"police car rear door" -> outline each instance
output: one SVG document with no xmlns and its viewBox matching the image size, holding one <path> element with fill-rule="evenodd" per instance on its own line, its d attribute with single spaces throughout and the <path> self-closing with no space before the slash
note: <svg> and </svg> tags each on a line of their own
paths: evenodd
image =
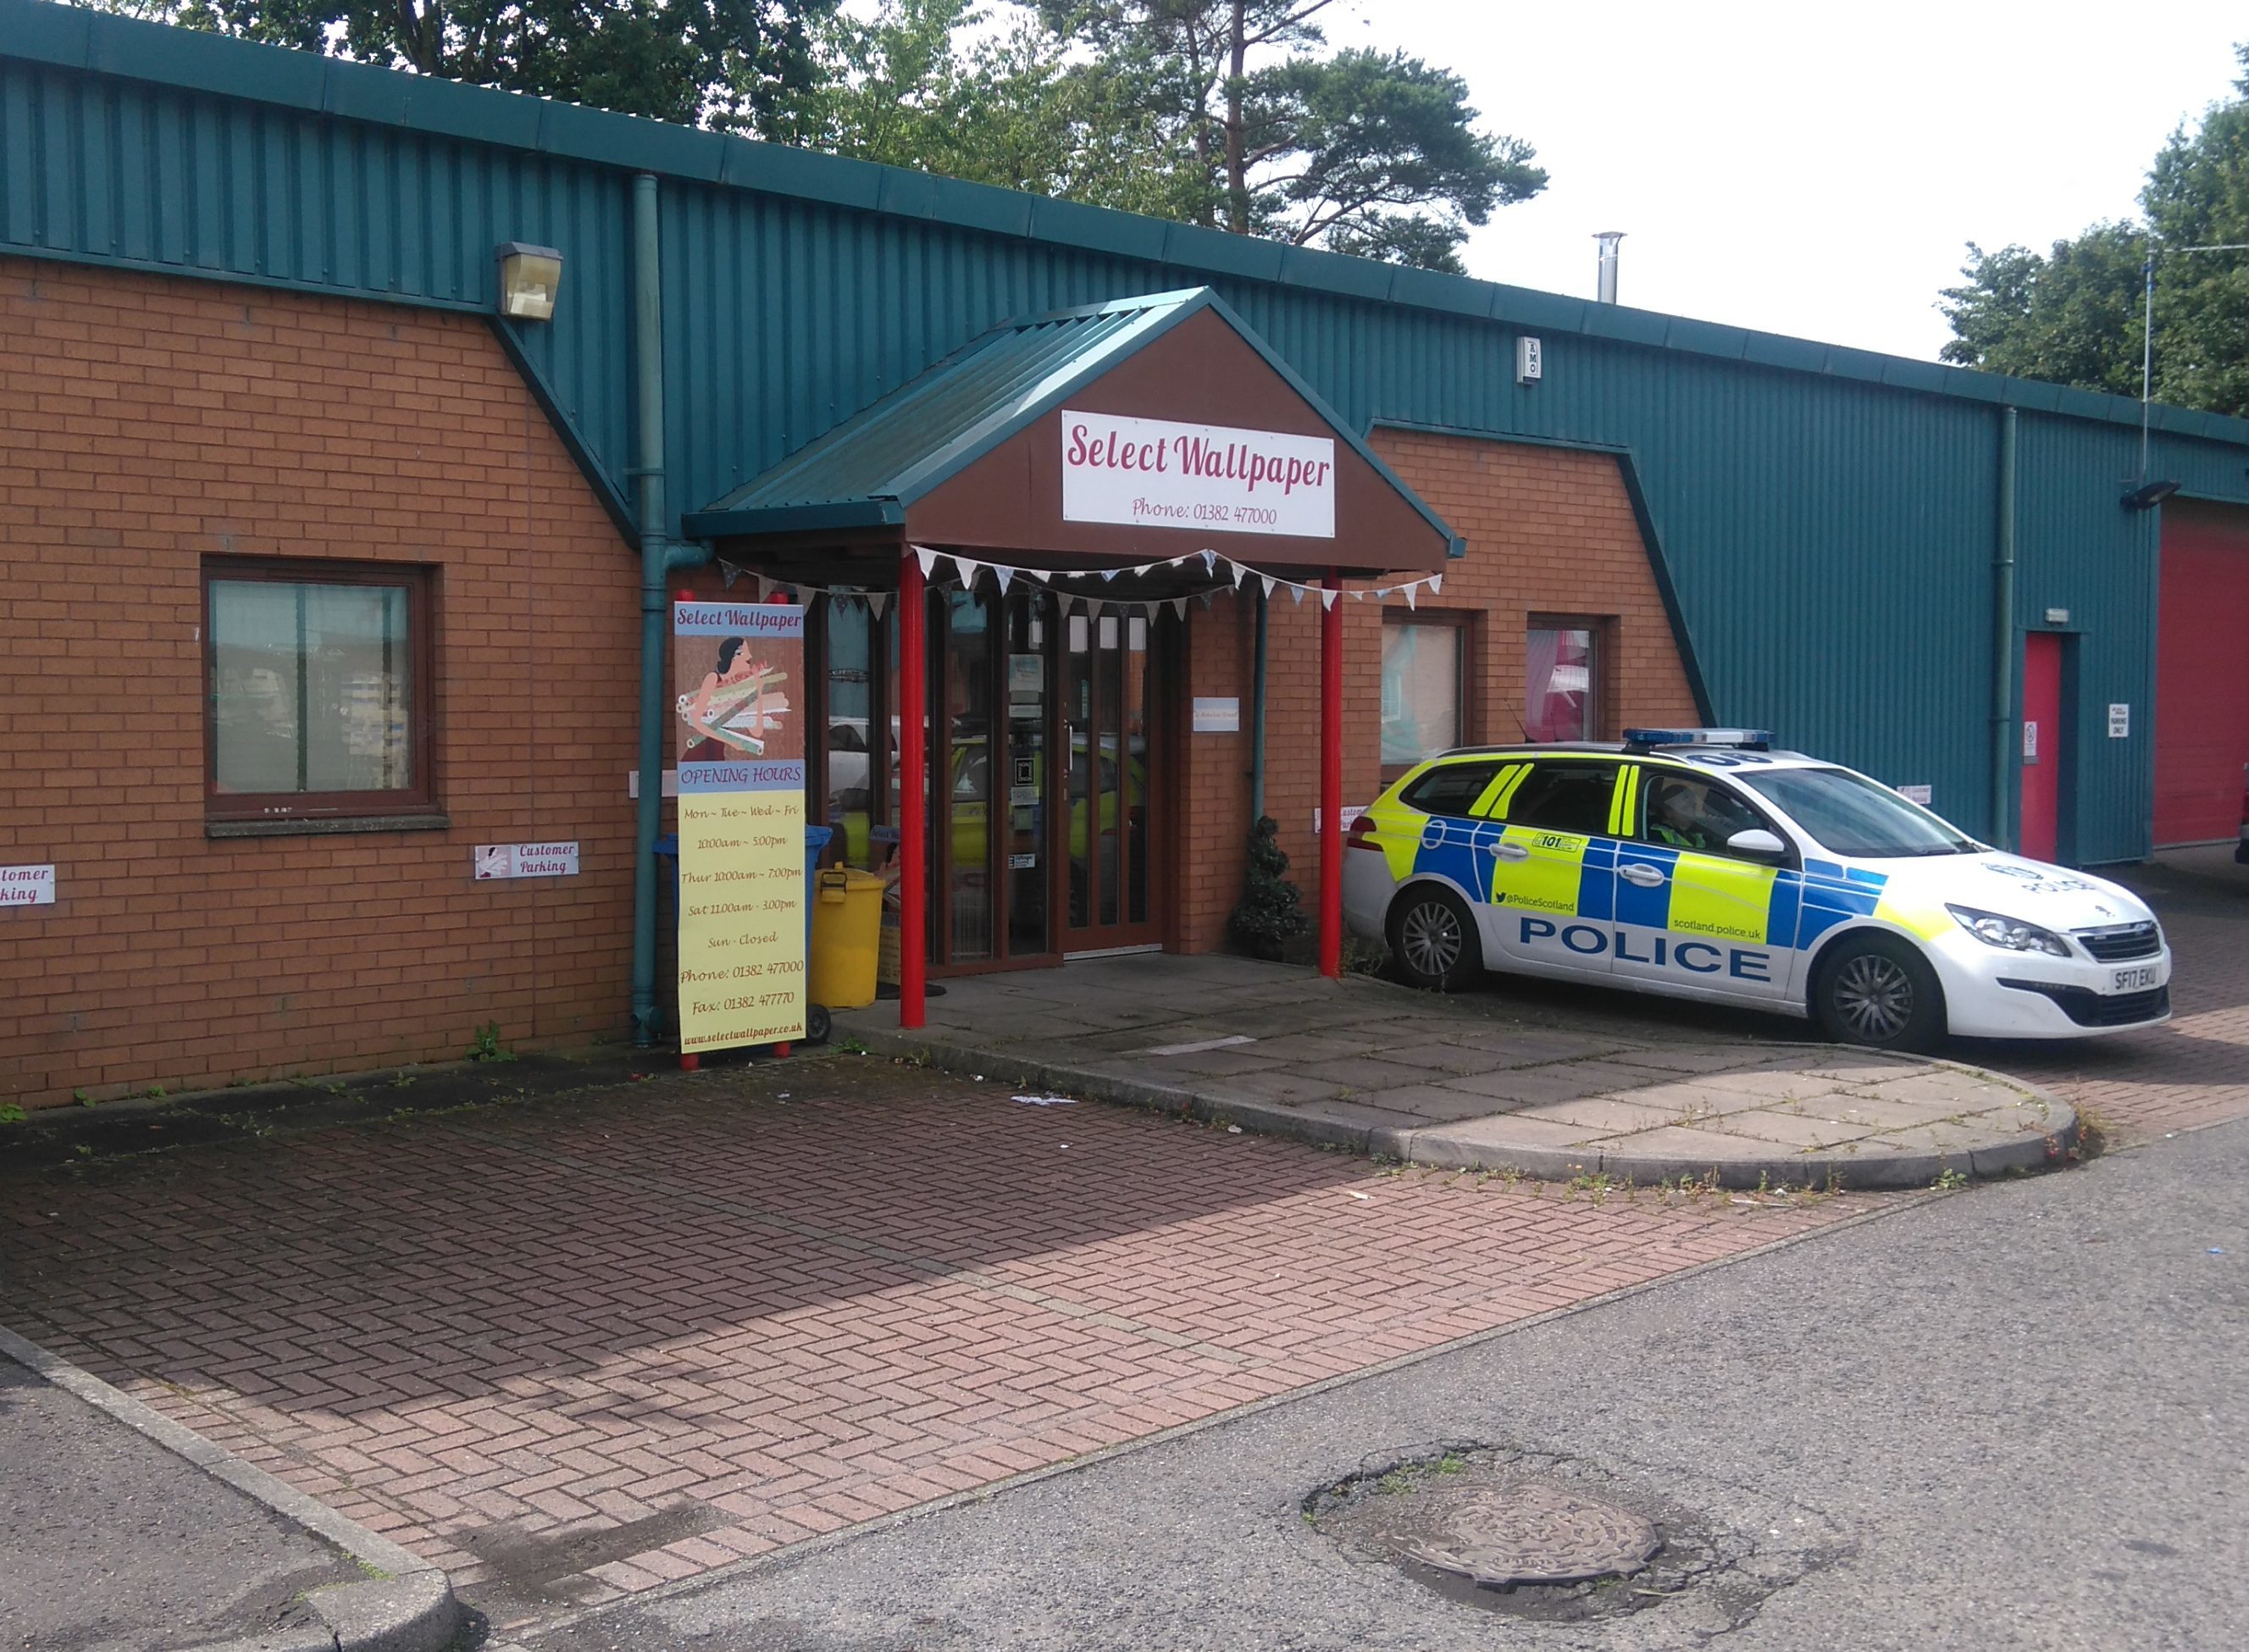
<svg viewBox="0 0 2249 1652">
<path fill-rule="evenodd" d="M 1772 859 L 1745 856 L 1727 848 L 1728 840 L 1740 831 L 1760 829 L 1788 840 L 1741 792 L 1716 776 L 1666 763 L 1635 764 L 1619 808 L 1631 838 L 1617 850 L 1612 972 L 1620 984 L 1627 979 L 1695 994 L 1761 1001 L 1786 998 L 1792 983 L 1798 871 Z M 1791 933 L 1775 942 L 1774 926 L 1779 919 Z"/>
<path fill-rule="evenodd" d="M 1613 831 L 1619 761 L 1613 758 L 1573 755 L 1537 759 L 1506 790 L 1492 811 L 1506 823 L 1495 852 L 1492 941 L 1510 967 L 1543 974 L 1607 975 L 1609 969 L 1607 926 L 1579 921 L 1585 913 L 1607 914 L 1617 844 Z"/>
</svg>

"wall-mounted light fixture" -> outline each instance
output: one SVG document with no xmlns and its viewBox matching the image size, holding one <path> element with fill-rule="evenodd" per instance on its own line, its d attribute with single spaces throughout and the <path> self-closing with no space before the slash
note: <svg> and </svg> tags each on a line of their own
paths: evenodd
<svg viewBox="0 0 2249 1652">
<path fill-rule="evenodd" d="M 515 319 L 543 321 L 552 320 L 562 271 L 562 254 L 556 249 L 510 241 L 497 248 L 499 305 L 500 314 Z"/>
<path fill-rule="evenodd" d="M 2143 511 L 2152 508 L 2179 492 L 2183 484 L 2178 480 L 2159 479 L 2142 483 L 2124 494 L 2121 502 L 2125 509 L 2134 511 Z"/>
</svg>

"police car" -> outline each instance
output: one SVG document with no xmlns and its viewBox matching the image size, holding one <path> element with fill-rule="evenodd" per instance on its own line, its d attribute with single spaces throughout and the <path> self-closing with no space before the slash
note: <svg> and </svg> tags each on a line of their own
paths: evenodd
<svg viewBox="0 0 2249 1652">
<path fill-rule="evenodd" d="M 1458 989 L 1484 968 L 1578 980 L 1811 1016 L 1836 1041 L 1889 1049 L 1924 1049 L 1943 1036 L 2076 1038 L 2167 1020 L 2170 956 L 2155 915 L 2131 892 L 2099 878 L 1994 850 L 1862 774 L 1771 747 L 1761 730 L 1628 730 L 1623 745 L 1533 745 L 1453 750 L 1419 764 L 1387 789 L 1351 827 L 1343 876 L 1346 922 L 1357 934 L 1385 941 L 1405 979 L 1427 989 Z"/>
</svg>

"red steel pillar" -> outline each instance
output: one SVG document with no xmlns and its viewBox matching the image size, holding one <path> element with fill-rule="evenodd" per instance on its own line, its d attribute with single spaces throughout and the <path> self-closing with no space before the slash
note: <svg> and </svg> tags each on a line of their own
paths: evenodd
<svg viewBox="0 0 2249 1652">
<path fill-rule="evenodd" d="M 900 1027 L 909 1030 L 925 1026 L 926 920 L 925 911 L 928 856 L 925 767 L 927 609 L 925 573 L 915 550 L 909 546 L 903 554 L 898 604 L 899 656 L 900 858 Z"/>
<path fill-rule="evenodd" d="M 1344 835 L 1341 823 L 1343 715 L 1342 702 L 1343 609 L 1340 575 L 1331 569 L 1324 578 L 1321 625 L 1321 743 L 1318 920 L 1319 967 L 1323 974 L 1334 980 L 1341 975 L 1342 911 L 1341 888 Z"/>
</svg>

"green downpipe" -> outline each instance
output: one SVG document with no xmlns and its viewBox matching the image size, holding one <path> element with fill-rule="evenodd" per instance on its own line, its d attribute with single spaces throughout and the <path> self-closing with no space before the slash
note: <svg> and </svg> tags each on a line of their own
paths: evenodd
<svg viewBox="0 0 2249 1652">
<path fill-rule="evenodd" d="M 1250 784 L 1250 809 L 1253 827 L 1265 814 L 1266 708 L 1269 641 L 1269 595 L 1259 582 L 1255 611 Z"/>
<path fill-rule="evenodd" d="M 1992 726 L 1991 842 L 2000 848 L 2015 846 L 2012 816 L 2018 767 L 2015 722 L 2014 663 L 2017 651 L 2016 603 L 2018 410 L 2010 406 L 2003 410 L 2000 434 L 1997 543 L 1994 565 L 1995 602 Z"/>
<path fill-rule="evenodd" d="M 637 484 L 641 558 L 641 692 L 635 867 L 635 903 L 630 1008 L 634 1045 L 646 1048 L 657 1041 L 661 1022 L 657 990 L 658 879 L 655 848 L 660 824 L 666 717 L 665 643 L 668 575 L 709 561 L 710 547 L 672 543 L 667 533 L 660 250 L 657 179 L 642 173 L 634 178 L 634 298 L 638 437 Z"/>
</svg>

